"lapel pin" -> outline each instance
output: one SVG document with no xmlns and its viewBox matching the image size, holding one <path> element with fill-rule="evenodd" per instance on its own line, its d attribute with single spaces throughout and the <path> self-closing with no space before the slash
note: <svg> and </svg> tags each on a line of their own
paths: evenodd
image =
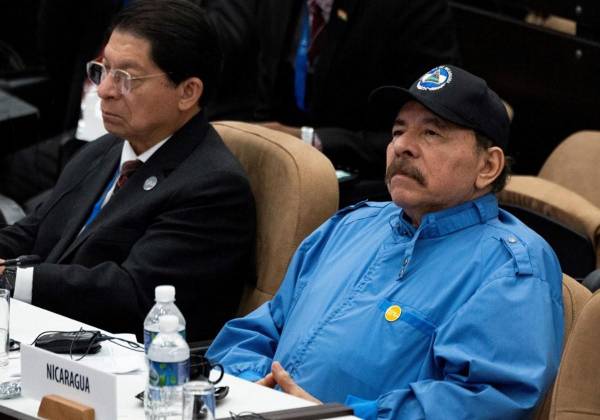
<svg viewBox="0 0 600 420">
<path fill-rule="evenodd" d="M 398 305 L 392 305 L 387 308 L 387 309 L 385 313 L 385 319 L 389 322 L 394 322 L 400 318 L 402 311 L 401 307 Z"/>
<path fill-rule="evenodd" d="M 148 191 L 152 189 L 157 185 L 158 181 L 156 176 L 152 176 L 148 178 L 145 181 L 143 185 L 143 189 L 146 191 Z"/>
</svg>

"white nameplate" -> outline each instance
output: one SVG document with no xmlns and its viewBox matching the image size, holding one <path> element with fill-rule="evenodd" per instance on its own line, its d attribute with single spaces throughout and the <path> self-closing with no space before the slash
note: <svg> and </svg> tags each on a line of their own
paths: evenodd
<svg viewBox="0 0 600 420">
<path fill-rule="evenodd" d="M 72 360 L 39 348 L 21 344 L 21 383 L 23 395 L 35 399 L 41 400 L 45 395 L 56 394 L 94 408 L 96 420 L 113 420 L 117 418 L 117 379 L 115 375 L 103 372 Z"/>
</svg>

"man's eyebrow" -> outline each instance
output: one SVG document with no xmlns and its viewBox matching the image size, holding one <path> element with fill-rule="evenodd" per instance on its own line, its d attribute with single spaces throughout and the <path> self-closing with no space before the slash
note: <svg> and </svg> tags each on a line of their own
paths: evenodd
<svg viewBox="0 0 600 420">
<path fill-rule="evenodd" d="M 104 57 L 103 63 L 115 68 L 125 70 L 131 70 L 129 69 L 139 70 L 140 68 L 139 64 L 137 62 L 130 60 L 124 59 L 126 60 L 120 61 L 118 67 L 116 64 L 115 66 L 111 65 L 110 61 L 105 58 Z"/>
<path fill-rule="evenodd" d="M 423 120 L 424 123 L 428 123 L 432 124 L 441 129 L 445 129 L 449 128 L 449 124 L 444 120 L 440 118 L 435 116 L 430 116 L 432 117 L 425 117 Z"/>
<path fill-rule="evenodd" d="M 394 121 L 393 125 L 394 127 L 398 125 L 405 125 L 405 121 L 401 118 L 396 118 Z"/>
<path fill-rule="evenodd" d="M 440 129 L 447 129 L 451 126 L 448 122 L 436 116 L 425 116 L 421 121 L 422 124 L 431 124 L 435 126 Z M 406 121 L 400 117 L 399 117 L 394 120 L 393 127 L 394 128 L 398 126 L 406 126 Z"/>
</svg>

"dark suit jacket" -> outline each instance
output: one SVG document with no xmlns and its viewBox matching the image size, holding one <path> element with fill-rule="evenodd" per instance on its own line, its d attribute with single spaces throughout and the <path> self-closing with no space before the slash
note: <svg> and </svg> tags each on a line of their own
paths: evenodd
<svg viewBox="0 0 600 420">
<path fill-rule="evenodd" d="M 237 91 L 249 91 L 237 87 L 242 79 L 256 85 L 254 116 L 256 120 L 274 120 L 293 125 L 311 125 L 315 127 L 324 147 L 325 154 L 338 166 L 356 169 L 368 177 L 382 178 L 385 170 L 385 148 L 391 137 L 391 120 L 383 129 L 371 126 L 367 106 L 368 95 L 376 87 L 391 84 L 407 87 L 426 71 L 440 64 L 458 62 L 458 46 L 447 0 L 335 0 L 329 21 L 320 37 L 320 53 L 314 67 L 314 74 L 308 86 L 308 111 L 306 115 L 289 113 L 289 109 L 294 97 L 293 76 L 288 60 L 294 57 L 296 30 L 300 13 L 301 0 L 203 0 L 217 28 L 228 55 L 239 53 L 239 63 L 225 63 L 235 67 L 237 77 L 222 82 L 235 85 Z M 253 68 L 257 64 L 258 74 L 255 80 L 245 80 L 254 76 Z M 247 56 L 254 56 L 257 63 L 253 64 Z M 232 69 L 225 68 L 225 75 L 232 73 Z M 258 45 L 247 45 L 254 41 Z"/>
<path fill-rule="evenodd" d="M 155 285 L 172 284 L 176 289 L 176 302 L 187 321 L 187 336 L 190 341 L 213 337 L 225 321 L 235 315 L 244 282 L 254 280 L 253 256 L 255 219 L 253 199 L 247 179 L 240 165 L 202 114 L 198 114 L 176 133 L 132 175 L 120 191 L 110 199 L 91 225 L 78 235 L 93 206 L 115 173 L 120 159 L 123 141 L 109 134 L 89 144 L 67 165 L 50 197 L 36 212 L 17 224 L 0 230 L 0 256 L 6 258 L 26 254 L 39 254 L 44 262 L 34 269 L 32 303 L 112 332 L 136 332 L 140 337 L 144 318 L 153 304 Z M 143 188 L 144 182 L 153 175 L 158 180 L 156 186 L 148 191 Z"/>
</svg>

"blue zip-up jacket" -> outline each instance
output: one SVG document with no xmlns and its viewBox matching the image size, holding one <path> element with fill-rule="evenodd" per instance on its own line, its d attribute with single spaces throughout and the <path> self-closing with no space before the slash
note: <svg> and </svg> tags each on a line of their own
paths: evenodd
<svg viewBox="0 0 600 420">
<path fill-rule="evenodd" d="M 419 228 L 413 227 L 393 203 L 362 203 L 340 211 L 305 240 L 294 255 L 280 289 L 273 299 L 245 317 L 228 322 L 209 349 L 208 357 L 223 364 L 227 372 L 249 380 L 257 380 L 269 373 L 272 361 L 278 360 L 300 387 L 324 402 L 344 402 L 354 408 L 357 415 L 366 418 L 421 419 L 509 419 L 529 416 L 552 382 L 559 366 L 563 334 L 562 273 L 555 254 L 546 242 L 512 215 L 499 209 L 496 198 L 490 194 L 476 200 L 424 216 Z"/>
</svg>

